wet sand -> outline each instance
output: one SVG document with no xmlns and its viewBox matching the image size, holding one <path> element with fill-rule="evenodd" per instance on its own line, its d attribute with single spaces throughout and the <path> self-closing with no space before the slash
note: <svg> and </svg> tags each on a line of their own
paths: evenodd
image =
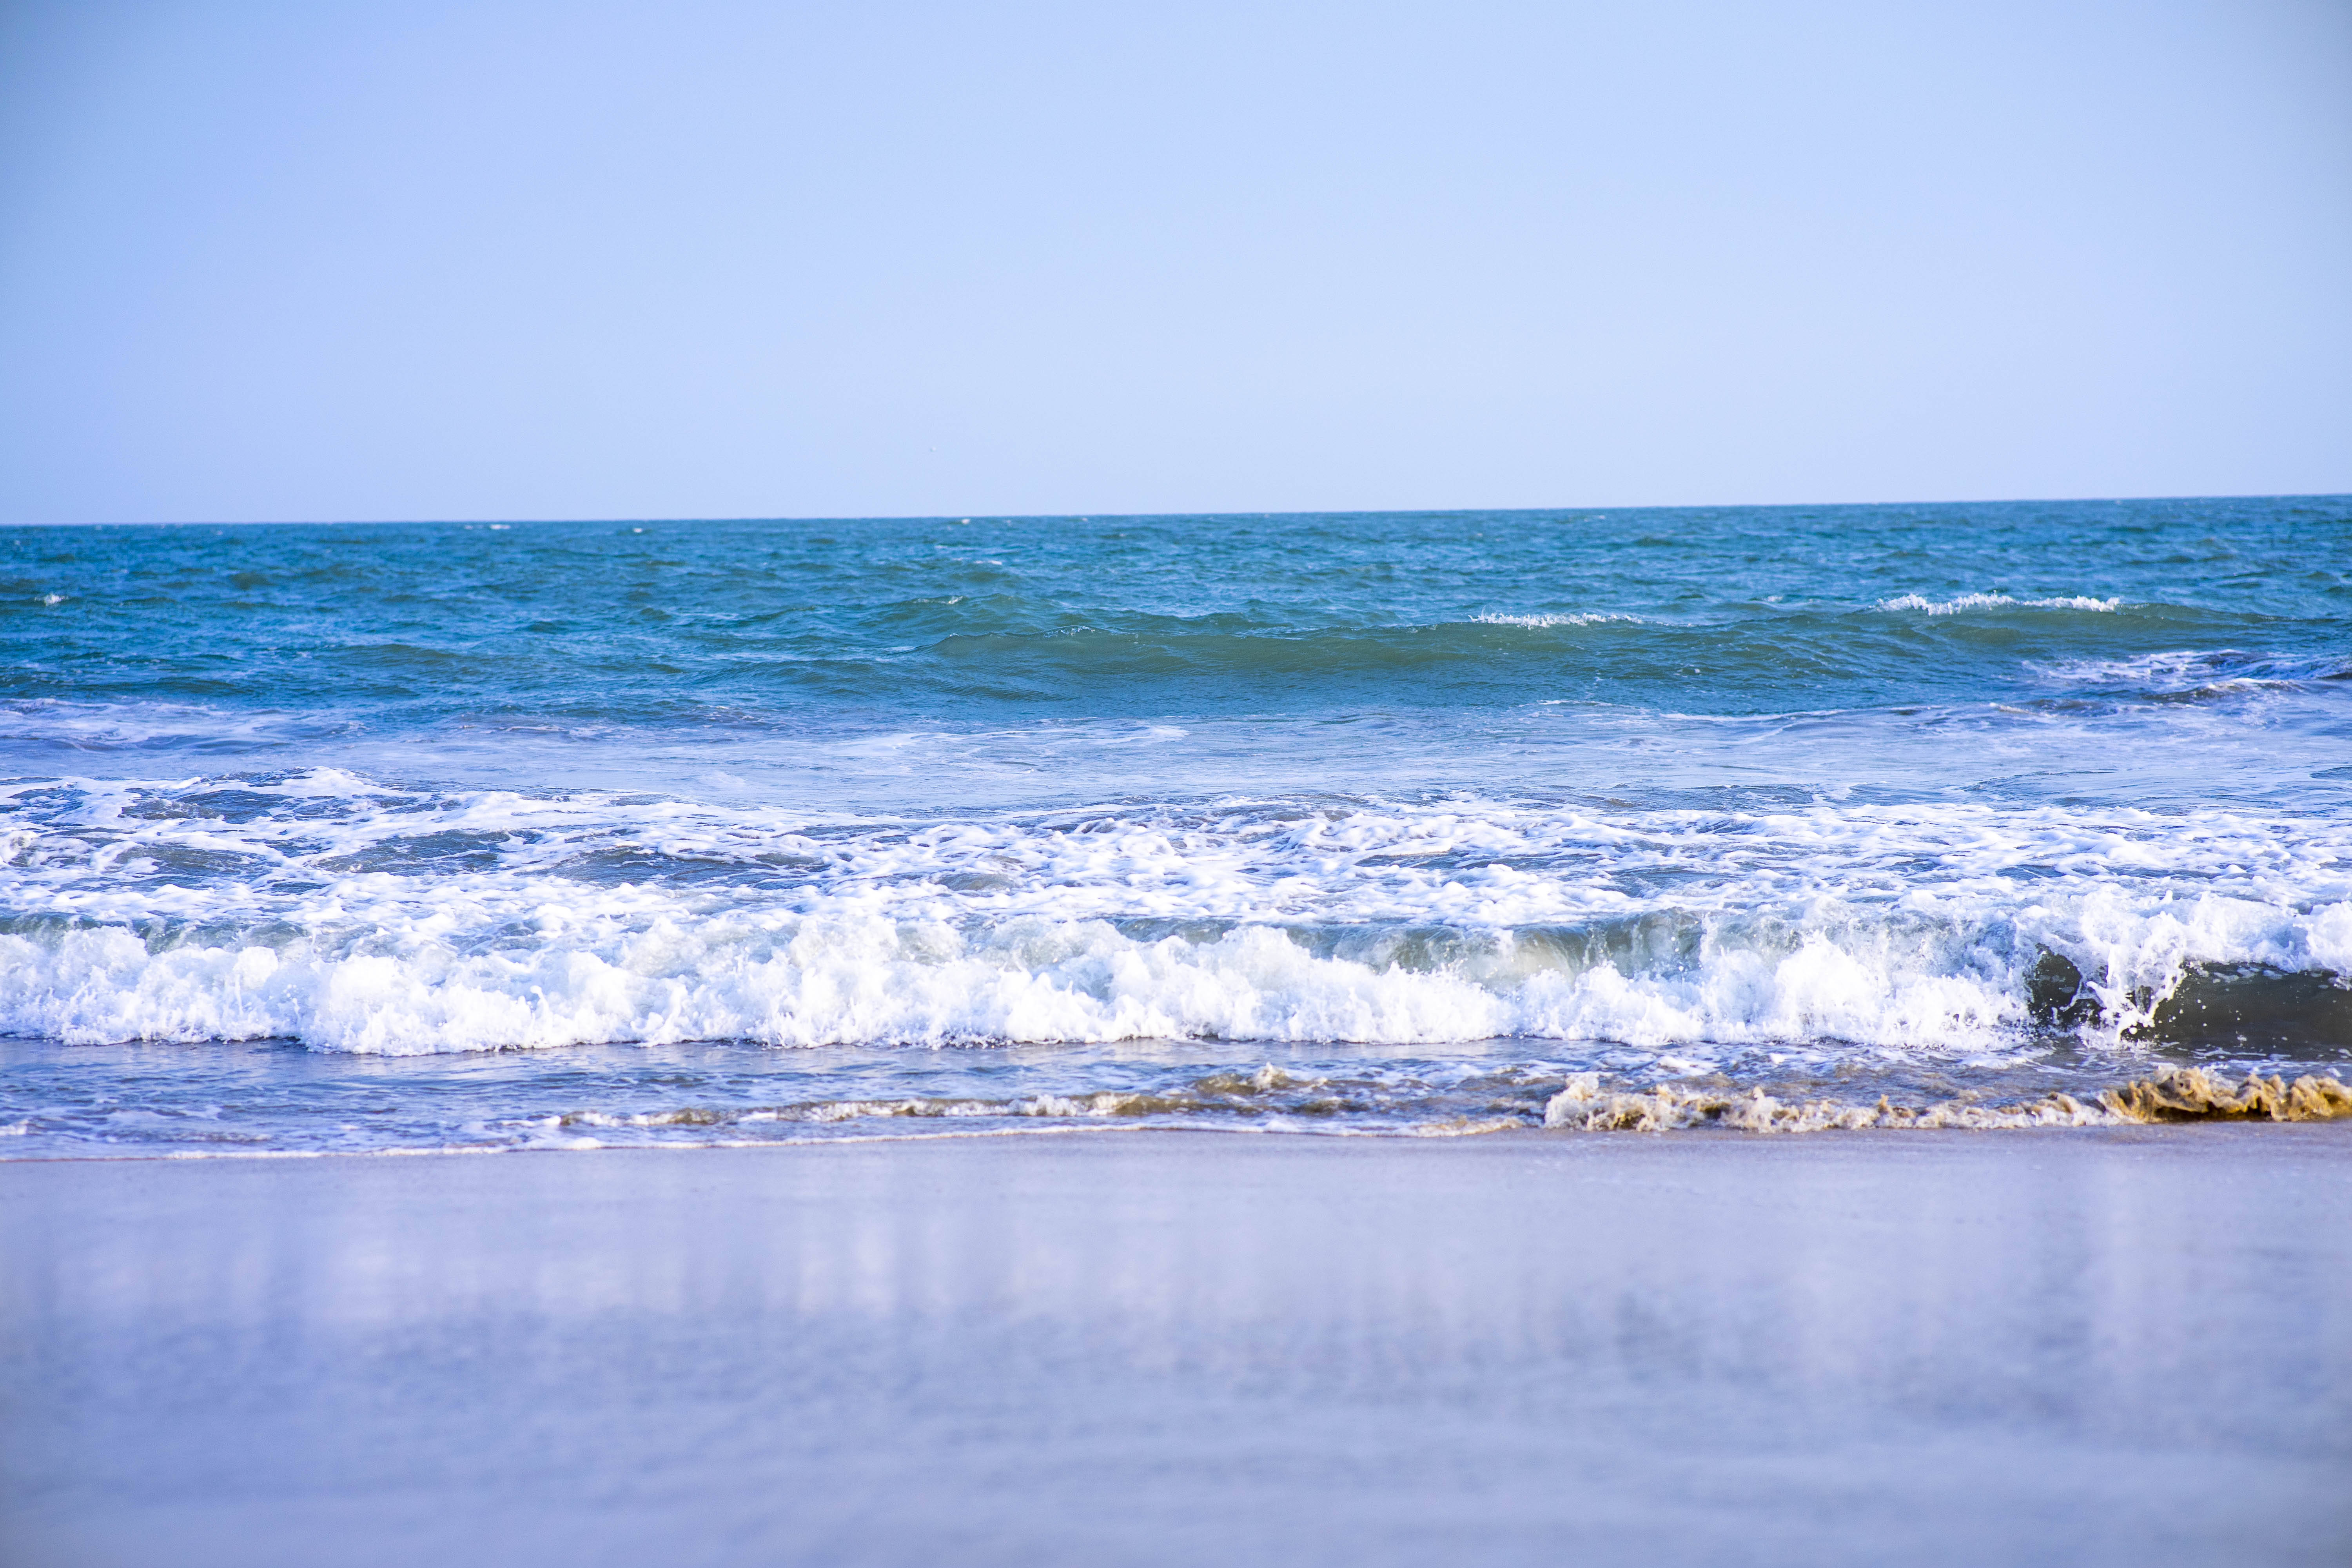
<svg viewBox="0 0 2352 1568">
<path fill-rule="evenodd" d="M 675 1563 L 2344 1563 L 2352 1542 L 2352 1124 L 1985 1133 L 1518 1135 L 1444 1141 L 1122 1132 L 689 1152 L 0 1164 L 0 1560 L 13 1564 Z"/>
</svg>

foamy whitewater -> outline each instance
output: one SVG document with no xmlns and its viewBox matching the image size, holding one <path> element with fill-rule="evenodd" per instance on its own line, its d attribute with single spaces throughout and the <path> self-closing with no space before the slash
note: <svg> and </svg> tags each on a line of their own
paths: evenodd
<svg viewBox="0 0 2352 1568">
<path fill-rule="evenodd" d="M 2306 500 L 1898 508 L 1261 517 L 16 530 L 0 534 L 6 700 L 0 715 L 0 1156 L 700 1142 L 1143 1124 L 1430 1133 L 1529 1129 L 2039 1125 L 2180 1115 L 2335 1116 L 2352 1046 L 2352 502 Z"/>
</svg>

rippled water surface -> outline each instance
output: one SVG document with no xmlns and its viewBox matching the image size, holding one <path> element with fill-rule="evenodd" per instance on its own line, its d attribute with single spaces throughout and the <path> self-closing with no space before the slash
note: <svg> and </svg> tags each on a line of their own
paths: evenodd
<svg viewBox="0 0 2352 1568">
<path fill-rule="evenodd" d="M 1434 1132 L 1541 1125 L 1600 1094 L 1749 1105 L 2042 1119 L 2175 1065 L 2326 1078 L 2352 1058 L 2352 500 L 2292 500 L 1320 516 L 6 530 L 0 542 L 0 1127 L 8 1154 L 524 1145 L 1133 1125 Z"/>
</svg>

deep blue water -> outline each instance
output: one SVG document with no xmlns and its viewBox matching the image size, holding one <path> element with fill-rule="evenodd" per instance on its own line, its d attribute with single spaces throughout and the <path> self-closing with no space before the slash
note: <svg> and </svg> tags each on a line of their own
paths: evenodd
<svg viewBox="0 0 2352 1568">
<path fill-rule="evenodd" d="M 2352 1051 L 2352 500 L 2309 499 L 1451 514 L 20 529 L 0 532 L 0 1114 L 15 1154 L 226 1147 L 301 1149 L 795 1136 L 887 1128 L 1132 1122 L 1434 1131 L 1537 1121 L 1565 1084 L 1720 1101 L 1762 1091 L 1844 1113 L 1885 1092 L 1915 1108 L 2046 1105 L 2180 1061 L 2329 1073 Z"/>
</svg>

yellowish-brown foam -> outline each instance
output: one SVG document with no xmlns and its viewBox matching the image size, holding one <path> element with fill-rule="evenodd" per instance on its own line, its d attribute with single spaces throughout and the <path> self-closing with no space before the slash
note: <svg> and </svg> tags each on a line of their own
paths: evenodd
<svg viewBox="0 0 2352 1568">
<path fill-rule="evenodd" d="M 2122 1120 L 2136 1121 L 2215 1119 L 2267 1120 L 2280 1121 L 2322 1121 L 2352 1116 L 2352 1089 L 2336 1078 L 2305 1074 L 2289 1082 L 2280 1077 L 2252 1074 L 2237 1087 L 2200 1068 L 2176 1068 L 2103 1092 L 2098 1099 Z"/>
<path fill-rule="evenodd" d="M 1951 1100 L 1915 1107 L 1895 1105 L 1883 1095 L 1874 1106 L 1822 1100 L 1781 1100 L 1760 1089 L 1743 1092 L 1659 1087 L 1636 1091 L 1605 1091 L 1592 1074 L 1575 1075 L 1546 1105 L 1545 1126 L 1591 1131 L 1662 1131 L 1707 1125 L 1759 1132 L 1795 1132 L 1848 1129 L 2007 1128 L 2106 1125 L 2190 1120 L 2322 1121 L 2352 1116 L 2352 1088 L 2333 1077 L 2304 1075 L 2292 1081 L 2252 1074 L 2239 1086 L 2200 1068 L 2167 1067 L 2149 1077 L 2101 1091 L 2087 1100 L 2060 1091 L 2005 1106 Z"/>
</svg>

